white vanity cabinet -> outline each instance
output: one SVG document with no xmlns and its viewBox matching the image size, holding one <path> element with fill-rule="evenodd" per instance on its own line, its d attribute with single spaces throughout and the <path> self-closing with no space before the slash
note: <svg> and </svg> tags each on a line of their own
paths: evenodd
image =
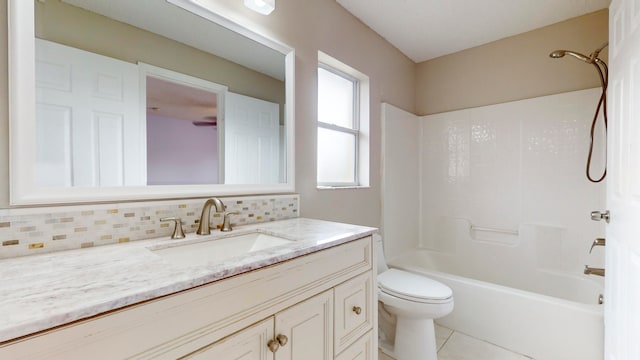
<svg viewBox="0 0 640 360">
<path fill-rule="evenodd" d="M 320 360 L 375 359 L 375 292 L 372 285 L 375 280 L 372 237 L 367 237 L 222 280 L 70 324 L 0 346 L 0 359 L 201 359 Z"/>
</svg>

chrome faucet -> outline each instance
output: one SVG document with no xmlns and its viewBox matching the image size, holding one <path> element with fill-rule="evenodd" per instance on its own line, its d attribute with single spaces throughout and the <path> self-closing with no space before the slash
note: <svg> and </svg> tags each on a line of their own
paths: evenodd
<svg viewBox="0 0 640 360">
<path fill-rule="evenodd" d="M 202 235 L 208 235 L 211 233 L 210 228 L 210 210 L 212 205 L 214 205 L 216 209 L 216 212 L 224 212 L 225 207 L 221 200 L 217 198 L 209 198 L 205 203 L 203 207 L 200 219 L 198 228 L 195 234 Z"/>
</svg>

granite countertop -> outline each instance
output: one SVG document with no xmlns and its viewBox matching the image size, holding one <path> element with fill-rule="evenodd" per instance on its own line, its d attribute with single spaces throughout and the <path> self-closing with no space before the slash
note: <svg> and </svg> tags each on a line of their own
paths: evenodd
<svg viewBox="0 0 640 360">
<path fill-rule="evenodd" d="M 238 226 L 230 233 L 215 231 L 209 236 L 187 235 L 186 239 L 172 240 L 168 237 L 99 247 L 0 260 L 0 343 L 5 341 L 89 317 L 126 306 L 209 283 L 358 239 L 376 232 L 376 228 L 301 218 L 266 223 Z M 199 265 L 179 265 L 157 255 L 152 250 L 182 245 L 249 233 L 256 231 L 293 240 L 289 243 L 257 251 L 244 255 Z"/>
</svg>

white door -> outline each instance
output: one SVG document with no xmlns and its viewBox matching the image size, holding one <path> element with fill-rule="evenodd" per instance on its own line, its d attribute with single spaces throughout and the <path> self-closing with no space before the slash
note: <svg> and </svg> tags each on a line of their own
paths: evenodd
<svg viewBox="0 0 640 360">
<path fill-rule="evenodd" d="M 201 359 L 254 360 L 273 360 L 273 353 L 267 348 L 267 343 L 274 338 L 274 323 L 273 316 L 267 319 L 242 330 L 241 331 L 214 343 L 187 356 L 180 358 L 192 360 Z"/>
<path fill-rule="evenodd" d="M 73 186 L 105 186 L 144 185 L 145 151 L 146 144 L 139 109 L 139 92 L 137 65 L 36 38 L 36 183 L 40 186 L 68 187 Z"/>
<path fill-rule="evenodd" d="M 280 340 L 281 345 L 275 353 L 275 360 L 333 360 L 333 291 L 329 290 L 279 313 L 276 314 L 275 329 L 276 339 Z"/>
<path fill-rule="evenodd" d="M 279 183 L 280 163 L 280 136 L 279 105 L 274 103 L 234 93 L 227 92 L 225 98 L 224 139 L 225 148 L 224 161 L 224 184 L 272 184 Z"/>
<path fill-rule="evenodd" d="M 609 105 L 609 164 L 607 184 L 607 206 L 611 213 L 611 219 L 606 231 L 605 324 L 605 360 L 640 360 L 640 103 L 640 0 L 613 0 L 609 11 L 610 19 L 609 27 L 610 47 L 609 52 L 610 70 L 608 93 Z"/>
</svg>

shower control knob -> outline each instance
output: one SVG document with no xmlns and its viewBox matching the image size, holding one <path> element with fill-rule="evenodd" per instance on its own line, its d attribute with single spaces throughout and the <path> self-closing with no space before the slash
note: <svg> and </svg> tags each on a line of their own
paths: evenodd
<svg viewBox="0 0 640 360">
<path fill-rule="evenodd" d="M 597 211 L 592 211 L 591 214 L 591 218 L 593 221 L 597 221 L 604 220 L 608 223 L 610 222 L 610 214 L 609 210 L 607 210 L 603 212 Z"/>
</svg>

